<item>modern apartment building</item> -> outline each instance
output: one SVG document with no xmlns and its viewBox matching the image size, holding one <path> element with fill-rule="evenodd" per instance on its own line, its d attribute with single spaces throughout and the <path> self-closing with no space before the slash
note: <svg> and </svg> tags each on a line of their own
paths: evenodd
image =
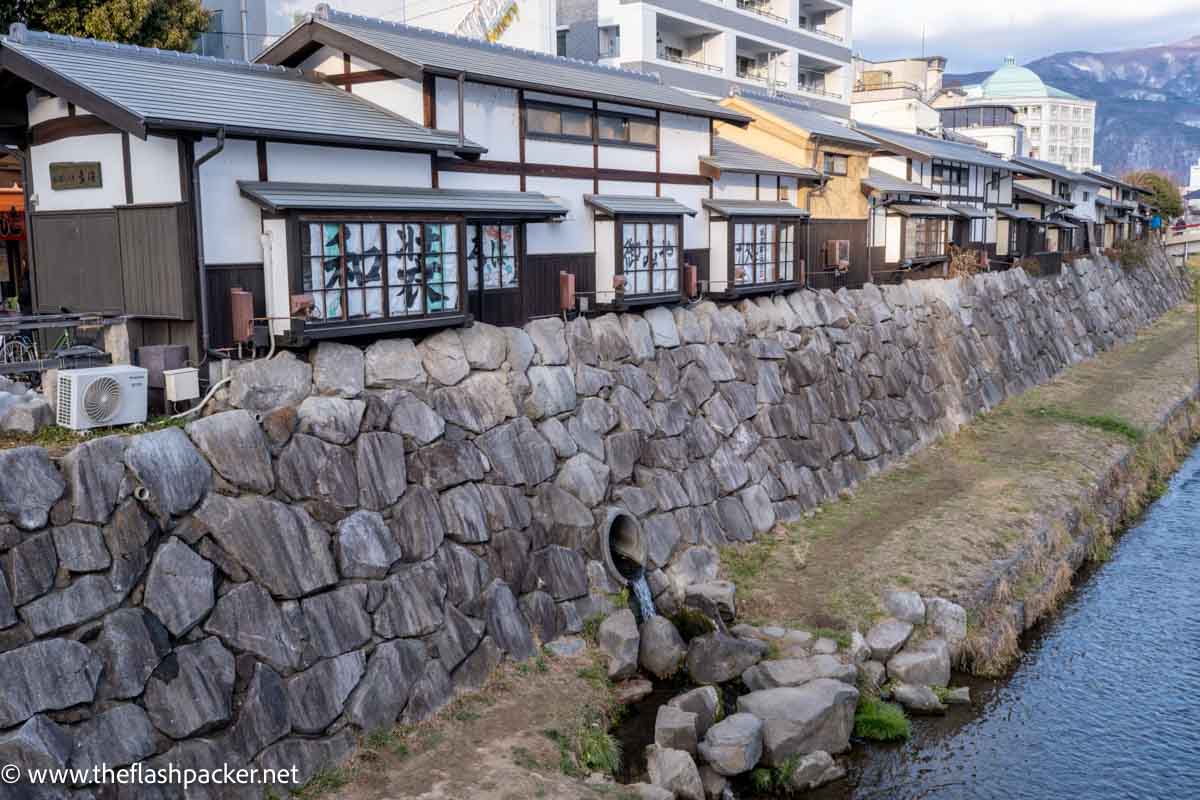
<svg viewBox="0 0 1200 800">
<path fill-rule="evenodd" d="M 711 97 L 724 97 L 742 90 L 774 93 L 807 103 L 812 109 L 848 118 L 852 85 L 852 4 L 847 0 L 577 0 L 557 0 L 558 54 L 658 74 L 666 84 Z"/>
<path fill-rule="evenodd" d="M 1025 128 L 1028 156 L 1064 166 L 1074 171 L 1080 171 L 1094 167 L 1095 101 L 1081 98 L 1046 84 L 1032 70 L 1018 66 L 1010 56 L 1004 65 L 980 84 L 946 88 L 932 103 L 938 109 L 1004 105 L 1016 108 L 1015 121 Z"/>
</svg>

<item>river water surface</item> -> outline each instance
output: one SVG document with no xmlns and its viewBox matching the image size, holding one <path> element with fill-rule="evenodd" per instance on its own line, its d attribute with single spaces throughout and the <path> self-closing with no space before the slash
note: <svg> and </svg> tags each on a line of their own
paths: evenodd
<svg viewBox="0 0 1200 800">
<path fill-rule="evenodd" d="M 1111 561 L 1086 574 L 1059 612 L 1024 638 L 1024 654 L 1013 676 L 1001 682 L 964 681 L 972 688 L 974 707 L 953 709 L 946 717 L 914 720 L 912 739 L 897 747 L 855 745 L 849 758 L 849 778 L 808 796 L 829 800 L 960 798 L 1114 799 L 1123 798 L 1200 798 L 1200 453 L 1195 452 L 1176 475 L 1167 493 L 1117 542 Z"/>
</svg>

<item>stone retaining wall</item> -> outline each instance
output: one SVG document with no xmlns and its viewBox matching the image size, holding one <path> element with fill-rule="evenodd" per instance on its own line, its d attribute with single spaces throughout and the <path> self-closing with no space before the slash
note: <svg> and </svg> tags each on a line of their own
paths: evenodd
<svg viewBox="0 0 1200 800">
<path fill-rule="evenodd" d="M 209 416 L 181 428 L 88 441 L 59 460 L 32 446 L 0 453 L 0 762 L 50 766 L 118 765 L 140 760 L 200 767 L 223 763 L 301 768 L 300 781 L 349 753 L 361 731 L 430 716 L 456 692 L 479 687 L 502 658 L 531 658 L 537 642 L 580 630 L 586 618 L 606 610 L 616 584 L 603 565 L 597 525 L 616 506 L 640 518 L 656 601 L 669 609 L 692 580 L 709 580 L 707 548 L 750 538 L 800 514 L 998 403 L 1135 332 L 1186 297 L 1186 278 L 1159 257 L 1136 271 L 1083 261 L 1057 278 L 1035 280 L 1018 270 L 971 279 L 775 298 L 571 321 L 539 320 L 520 330 L 478 325 L 414 341 L 394 338 L 361 348 L 326 342 L 302 359 L 288 353 L 242 366 Z M 156 796 L 140 786 L 126 796 Z"/>
</svg>

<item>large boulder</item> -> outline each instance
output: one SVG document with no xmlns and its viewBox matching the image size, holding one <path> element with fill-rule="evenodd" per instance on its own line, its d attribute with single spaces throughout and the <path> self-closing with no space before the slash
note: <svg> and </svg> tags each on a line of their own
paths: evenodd
<svg viewBox="0 0 1200 800">
<path fill-rule="evenodd" d="M 149 571 L 145 586 L 144 607 L 156 615 L 175 638 L 181 636 L 205 618 L 214 605 L 214 566 L 177 538 L 173 538 L 158 549 Z"/>
<path fill-rule="evenodd" d="M 967 615 L 965 610 L 962 606 L 942 598 L 934 597 L 925 601 L 926 613 L 925 622 L 932 632 L 946 641 L 953 651 L 960 646 L 967 636 Z"/>
<path fill-rule="evenodd" d="M 0 763 L 15 765 L 23 770 L 40 769 L 61 769 L 67 766 L 71 756 L 73 745 L 70 729 L 59 725 L 45 715 L 37 715 L 28 720 L 20 727 L 0 736 Z"/>
<path fill-rule="evenodd" d="M 738 676 L 756 664 L 767 654 L 767 645 L 760 641 L 737 638 L 717 631 L 691 639 L 689 644 L 686 664 L 689 675 L 696 684 L 722 684 Z"/>
<path fill-rule="evenodd" d="M 107 522 L 119 500 L 125 476 L 124 453 L 130 437 L 117 435 L 87 441 L 75 447 L 63 457 L 61 465 L 70 489 L 69 495 L 74 508 L 73 517 L 78 521 L 99 524 Z"/>
<path fill-rule="evenodd" d="M 687 647 L 678 631 L 670 620 L 662 616 L 654 616 L 644 622 L 640 630 L 639 662 L 642 668 L 660 679 L 669 678 L 679 671 L 687 655 Z"/>
<path fill-rule="evenodd" d="M 885 662 L 903 647 L 913 633 L 913 625 L 894 618 L 888 618 L 878 623 L 868 630 L 865 639 L 874 660 Z"/>
<path fill-rule="evenodd" d="M 274 489 L 274 478 L 266 437 L 250 412 L 243 410 L 233 410 L 196 420 L 186 426 L 187 434 L 221 476 L 233 485 L 260 494 L 268 494 Z"/>
<path fill-rule="evenodd" d="M 372 620 L 366 610 L 368 587 L 362 584 L 346 584 L 334 590 L 305 598 L 301 603 L 304 625 L 308 632 L 308 643 L 319 657 L 332 658 L 362 647 L 370 641 L 372 632 Z"/>
<path fill-rule="evenodd" d="M 220 597 L 213 612 L 205 622 L 204 632 L 217 636 L 230 648 L 249 653 L 265 661 L 277 670 L 283 672 L 302 668 L 308 659 L 305 654 L 305 630 L 285 617 L 268 592 L 254 581 L 248 581 L 237 585 Z"/>
<path fill-rule="evenodd" d="M 459 334 L 468 363 L 473 369 L 496 370 L 504 363 L 508 353 L 508 338 L 504 329 L 486 323 L 476 322 L 471 326 L 460 330 Z"/>
<path fill-rule="evenodd" d="M 426 373 L 419 353 L 414 342 L 407 338 L 391 338 L 377 340 L 369 346 L 365 353 L 365 374 L 366 386 L 372 388 L 384 388 L 414 386 L 424 386 L 426 379 Z"/>
<path fill-rule="evenodd" d="M 328 341 L 322 341 L 311 353 L 310 358 L 313 370 L 313 382 L 317 393 L 345 398 L 355 398 L 361 395 L 364 389 L 365 377 L 365 358 L 362 350 L 351 345 Z"/>
<path fill-rule="evenodd" d="M 100 633 L 92 645 L 94 651 L 103 661 L 103 675 L 98 688 L 98 697 L 105 699 L 126 699 L 141 695 L 148 679 L 171 648 L 169 633 L 154 616 L 139 608 L 118 609 L 105 617 Z"/>
<path fill-rule="evenodd" d="M 808 657 L 764 661 L 742 673 L 742 680 L 751 691 L 757 691 L 774 688 L 799 686 L 820 678 L 832 678 L 853 685 L 857 677 L 857 670 L 854 665 L 841 663 L 834 655 L 819 654 Z"/>
<path fill-rule="evenodd" d="M 510 587 L 501 581 L 494 581 L 483 595 L 487 632 L 500 649 L 508 653 L 515 661 L 524 661 L 536 655 L 536 648 L 529 625 Z"/>
<path fill-rule="evenodd" d="M 110 580 L 99 574 L 90 574 L 78 578 L 63 589 L 43 596 L 20 608 L 21 616 L 36 636 L 42 636 L 74 627 L 89 620 L 97 618 L 118 606 L 124 599 L 125 593 L 114 589 Z"/>
<path fill-rule="evenodd" d="M 446 589 L 443 577 L 432 561 L 426 561 L 406 568 L 394 574 L 386 581 L 384 599 L 374 614 L 374 626 L 376 633 L 385 638 L 408 638 L 428 635 L 438 629 L 443 623 Z"/>
<path fill-rule="evenodd" d="M 658 747 L 682 750 L 696 754 L 698 741 L 697 715 L 669 705 L 663 705 L 657 710 L 654 732 L 654 742 Z"/>
<path fill-rule="evenodd" d="M 339 397 L 310 396 L 301 403 L 298 410 L 299 429 L 303 433 L 311 435 L 335 445 L 344 445 L 350 443 L 358 435 L 366 408 L 365 402 L 357 399 L 351 400 Z"/>
<path fill-rule="evenodd" d="M 310 365 L 298 359 L 292 353 L 284 351 L 270 360 L 262 359 L 246 361 L 236 367 L 230 386 L 230 402 L 234 407 L 256 412 L 268 412 L 281 407 L 298 406 L 311 391 L 312 371 Z"/>
<path fill-rule="evenodd" d="M 360 435 L 355 444 L 355 458 L 360 507 L 379 512 L 393 505 L 404 493 L 407 487 L 404 444 L 402 436 L 388 432 L 370 432 Z"/>
<path fill-rule="evenodd" d="M 336 551 L 341 575 L 346 578 L 371 578 L 376 579 L 385 577 L 393 564 L 400 560 L 403 554 L 401 548 L 392 535 L 382 515 L 373 511 L 358 511 L 338 523 L 338 533 L 336 541 Z"/>
<path fill-rule="evenodd" d="M 436 382 L 446 386 L 453 386 L 463 380 L 471 371 L 458 331 L 451 329 L 439 332 L 422 341 L 418 347 L 425 372 Z"/>
<path fill-rule="evenodd" d="M 647 749 L 647 764 L 650 783 L 672 792 L 676 800 L 705 800 L 703 786 L 698 769 L 691 755 L 685 751 L 651 745 Z"/>
<path fill-rule="evenodd" d="M 134 704 L 122 704 L 100 713 L 73 729 L 74 745 L 70 764 L 73 769 L 88 770 L 100 766 L 115 768 L 125 766 L 149 757 L 156 752 L 156 731 L 142 708 Z"/>
<path fill-rule="evenodd" d="M 0 475 L 4 476 L 0 483 L 0 517 L 8 517 L 21 529 L 34 530 L 45 525 L 49 517 L 49 511 L 63 494 L 67 486 L 66 482 L 50 460 L 46 451 L 39 447 L 21 447 L 0 451 Z"/>
<path fill-rule="evenodd" d="M 249 762 L 265 748 L 289 733 L 291 726 L 286 692 L 282 679 L 273 669 L 263 663 L 256 663 L 244 695 L 236 721 L 230 728 L 228 742 L 234 754 Z"/>
<path fill-rule="evenodd" d="M 505 374 L 494 372 L 479 372 L 469 376 L 456 385 L 440 389 L 433 393 L 433 404 L 436 411 L 448 422 L 476 434 L 483 433 L 518 414 Z"/>
<path fill-rule="evenodd" d="M 902 621 L 915 625 L 925 623 L 926 607 L 919 594 L 913 591 L 893 591 L 886 594 L 884 598 L 884 607 L 891 616 Z"/>
<path fill-rule="evenodd" d="M 757 765 L 762 755 L 764 723 L 757 717 L 748 713 L 735 713 L 710 727 L 699 747 L 700 756 L 719 773 L 726 776 L 735 776 L 749 771 Z"/>
<path fill-rule="evenodd" d="M 156 511 L 160 521 L 172 515 L 179 515 L 191 509 L 204 497 L 212 483 L 212 469 L 181 428 L 171 427 L 134 437 L 125 450 L 125 461 L 135 479 L 149 491 L 149 505 Z"/>
<path fill-rule="evenodd" d="M 719 716 L 719 712 L 721 708 L 721 699 L 719 690 L 713 686 L 704 686 L 681 694 L 668 701 L 668 705 L 674 706 L 682 710 L 695 714 L 698 735 L 703 736 Z"/>
<path fill-rule="evenodd" d="M 838 780 L 845 776 L 846 770 L 835 762 L 831 755 L 823 751 L 815 751 L 805 755 L 794 763 L 787 781 L 787 785 L 792 791 L 802 792 L 817 788 L 833 781 Z"/>
<path fill-rule="evenodd" d="M 598 635 L 598 645 L 608 658 L 608 677 L 614 680 L 630 677 L 637 673 L 640 637 L 635 616 L 631 610 L 623 609 L 607 617 L 600 625 Z"/>
<path fill-rule="evenodd" d="M 937 714 L 944 713 L 946 708 L 937 695 L 929 686 L 898 683 L 892 690 L 892 697 L 905 708 L 918 714 Z"/>
<path fill-rule="evenodd" d="M 206 732 L 229 721 L 232 714 L 232 699 L 235 676 L 235 658 L 215 636 L 179 647 L 155 670 L 148 683 L 143 698 L 144 706 L 156 728 L 173 739 L 180 739 Z"/>
<path fill-rule="evenodd" d="M 362 651 L 353 651 L 335 658 L 320 661 L 309 669 L 285 680 L 291 724 L 296 733 L 316 734 L 321 732 L 340 716 L 351 693 L 358 685 L 364 673 L 366 659 Z"/>
<path fill-rule="evenodd" d="M 319 499 L 344 508 L 356 507 L 360 499 L 356 468 L 351 450 L 327 442 L 308 434 L 296 434 L 281 453 L 276 464 L 279 488 L 292 500 Z"/>
<path fill-rule="evenodd" d="M 0 691 L 0 728 L 7 728 L 21 723 L 40 712 L 61 709 L 93 701 L 104 665 L 103 661 L 83 644 L 63 639 L 50 639 L 29 644 L 23 647 L 0 654 L 0 675 L 4 676 L 3 691 Z"/>
<path fill-rule="evenodd" d="M 909 645 L 887 661 L 887 671 L 890 679 L 909 684 L 938 687 L 945 687 L 949 684 L 951 668 L 949 647 L 944 639 L 929 639 L 914 645 Z"/>
<path fill-rule="evenodd" d="M 330 536 L 303 509 L 264 498 L 249 496 L 235 499 L 212 493 L 196 512 L 195 518 L 206 526 L 213 539 L 236 561 L 276 596 L 288 598 L 300 597 L 334 584 L 337 580 L 337 571 L 330 548 Z"/>
<path fill-rule="evenodd" d="M 764 721 L 764 763 L 770 766 L 780 766 L 792 757 L 820 750 L 838 754 L 848 748 L 859 694 L 855 688 L 843 682 L 822 677 L 797 688 L 779 688 L 753 692 L 738 698 L 738 710 L 755 716 Z"/>
<path fill-rule="evenodd" d="M 382 643 L 373 651 L 364 676 L 349 699 L 346 712 L 351 722 L 368 732 L 389 727 L 394 724 L 407 704 L 413 686 L 423 675 L 427 658 L 424 647 L 419 641 L 399 640 Z"/>
</svg>

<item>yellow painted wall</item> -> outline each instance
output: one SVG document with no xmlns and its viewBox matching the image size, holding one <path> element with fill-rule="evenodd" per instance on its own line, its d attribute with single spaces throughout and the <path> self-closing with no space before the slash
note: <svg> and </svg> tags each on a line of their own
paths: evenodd
<svg viewBox="0 0 1200 800">
<path fill-rule="evenodd" d="M 718 134 L 729 140 L 796 165 L 821 170 L 825 152 L 848 156 L 847 175 L 831 177 L 822 191 L 803 187 L 798 191 L 797 206 L 808 209 L 813 219 L 867 220 L 869 212 L 867 199 L 862 190 L 861 181 L 869 175 L 869 150 L 848 144 L 819 142 L 814 146 L 807 131 L 787 123 L 739 97 L 730 97 L 722 101 L 723 106 L 754 117 L 754 121 L 746 128 L 722 122 L 715 123 Z"/>
</svg>

